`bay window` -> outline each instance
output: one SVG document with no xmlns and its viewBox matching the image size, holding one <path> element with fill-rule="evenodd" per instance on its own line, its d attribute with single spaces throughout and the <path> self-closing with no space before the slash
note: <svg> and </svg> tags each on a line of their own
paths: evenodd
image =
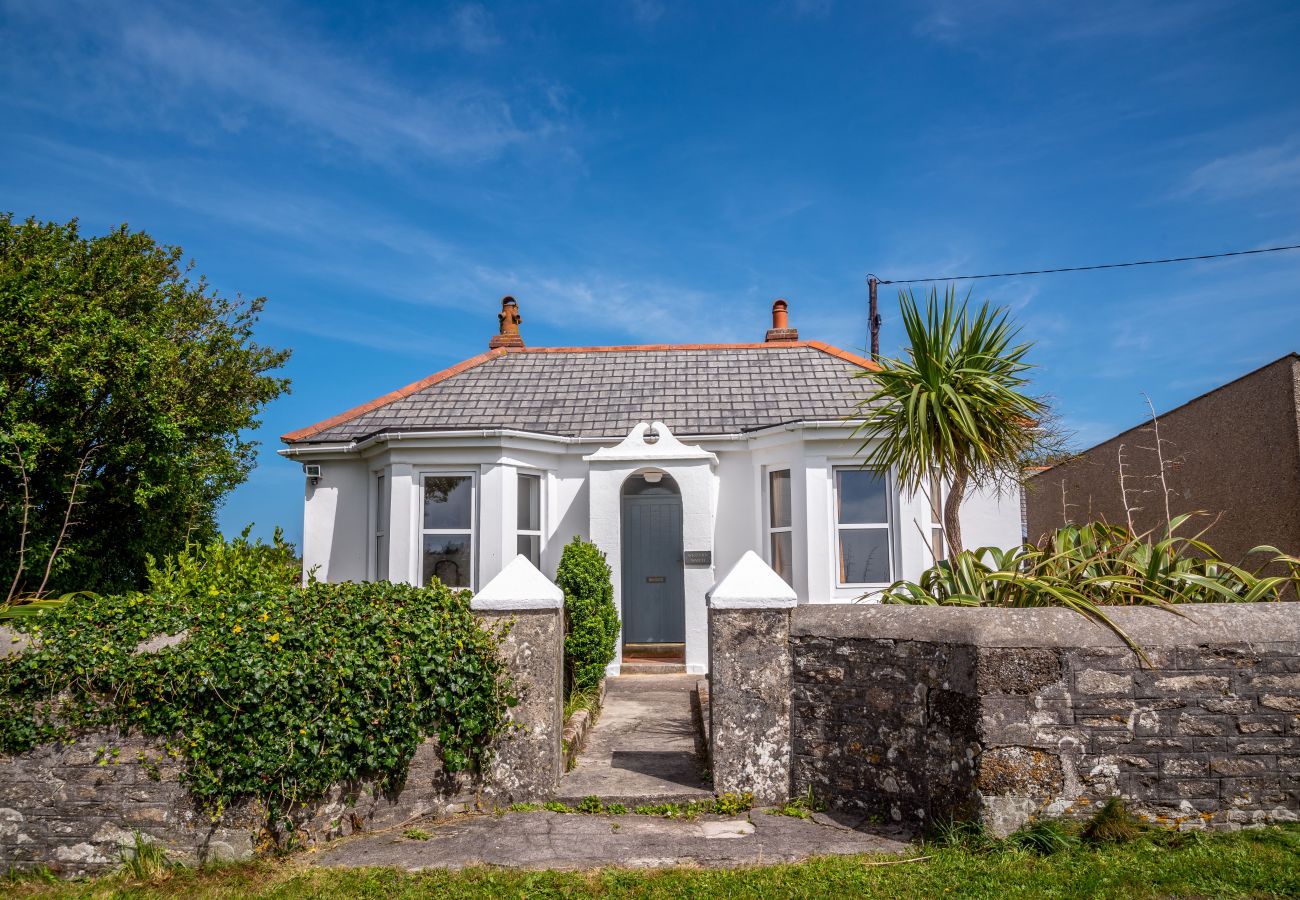
<svg viewBox="0 0 1300 900">
<path fill-rule="evenodd" d="M 429 585 L 435 579 L 452 588 L 473 588 L 474 533 L 475 513 L 474 480 L 472 474 L 448 474 L 424 474 L 422 481 L 423 503 L 421 529 L 422 584 Z"/>
<path fill-rule="evenodd" d="M 533 565 L 540 568 L 541 564 L 541 475 L 520 473 L 518 477 L 517 512 L 517 553 L 528 558 Z"/>
<path fill-rule="evenodd" d="M 391 508 L 388 481 L 385 473 L 380 470 L 375 477 L 376 492 L 374 540 L 373 545 L 374 561 L 373 570 L 375 581 L 387 581 L 389 577 L 389 553 L 388 538 L 389 520 Z"/>
<path fill-rule="evenodd" d="M 789 469 L 768 471 L 768 518 L 769 558 L 771 568 L 789 584 L 793 585 L 792 554 L 793 550 L 791 484 L 791 474 Z"/>
<path fill-rule="evenodd" d="M 834 472 L 834 502 L 837 554 L 837 578 L 839 586 L 875 586 L 892 583 L 891 506 L 888 476 L 876 470 L 853 467 L 835 467 Z"/>
</svg>

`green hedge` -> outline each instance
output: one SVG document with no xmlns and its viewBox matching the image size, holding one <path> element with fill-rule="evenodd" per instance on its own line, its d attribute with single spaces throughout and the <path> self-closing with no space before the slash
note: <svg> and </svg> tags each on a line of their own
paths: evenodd
<svg viewBox="0 0 1300 900">
<path fill-rule="evenodd" d="M 448 771 L 480 767 L 513 699 L 497 650 L 500 636 L 480 628 L 469 609 L 469 594 L 438 585 L 422 588 L 384 583 L 334 584 L 248 589 L 249 581 L 283 582 L 283 568 L 264 579 L 230 558 L 196 552 L 186 565 L 174 565 L 155 580 L 172 585 L 172 592 L 76 598 L 58 610 L 23 624 L 38 640 L 35 648 L 0 663 L 0 752 L 19 752 L 50 741 L 71 739 L 80 729 L 119 725 L 167 739 L 169 753 L 185 759 L 184 781 L 206 808 L 217 811 L 242 798 L 261 798 L 273 817 L 294 802 L 316 799 L 333 783 L 356 778 L 377 778 L 385 789 L 400 785 L 414 751 L 426 737 L 436 736 Z M 141 640 L 184 631 L 188 639 L 160 652 L 134 654 Z M 244 585 L 227 593 L 223 584 Z"/>
<path fill-rule="evenodd" d="M 614 659 L 619 627 L 619 621 L 613 598 L 612 574 L 604 553 L 593 544 L 576 537 L 564 549 L 557 573 L 556 583 L 564 591 L 566 620 L 565 654 L 566 666 L 566 692 L 584 691 L 598 686 L 608 665 Z"/>
</svg>

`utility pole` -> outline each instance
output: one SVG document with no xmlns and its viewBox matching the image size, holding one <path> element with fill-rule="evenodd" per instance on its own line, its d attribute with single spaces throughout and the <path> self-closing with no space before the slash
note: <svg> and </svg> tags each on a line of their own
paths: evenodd
<svg viewBox="0 0 1300 900">
<path fill-rule="evenodd" d="M 870 347 L 871 357 L 873 361 L 879 360 L 879 335 L 881 320 L 878 310 L 877 288 L 879 282 L 875 275 L 868 275 L 869 295 L 869 313 Z"/>
</svg>

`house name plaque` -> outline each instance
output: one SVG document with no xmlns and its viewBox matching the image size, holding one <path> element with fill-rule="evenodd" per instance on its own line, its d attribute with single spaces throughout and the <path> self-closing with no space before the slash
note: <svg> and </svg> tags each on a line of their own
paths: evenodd
<svg viewBox="0 0 1300 900">
<path fill-rule="evenodd" d="M 684 563 L 688 566 L 710 566 L 712 563 L 712 556 L 711 551 L 705 550 L 696 550 L 694 551 L 684 551 Z"/>
</svg>

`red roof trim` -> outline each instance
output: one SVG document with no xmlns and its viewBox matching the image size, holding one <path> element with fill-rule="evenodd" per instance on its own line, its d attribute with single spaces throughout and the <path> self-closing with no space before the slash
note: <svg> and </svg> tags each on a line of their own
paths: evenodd
<svg viewBox="0 0 1300 900">
<path fill-rule="evenodd" d="M 814 348 L 845 361 L 871 371 L 879 371 L 881 368 L 879 364 L 873 361 L 817 340 L 806 340 L 797 344 Z"/>
<path fill-rule="evenodd" d="M 527 354 L 652 351 L 708 351 L 715 350 L 812 348 L 864 369 L 875 371 L 880 366 L 872 361 L 820 341 L 804 340 L 789 342 L 737 343 L 723 344 L 655 344 L 577 347 L 511 348 L 495 349 L 471 358 L 416 382 L 310 426 L 282 435 L 281 440 L 288 443 L 301 441 L 374 410 L 406 397 L 493 359 L 509 354 L 521 353 Z"/>
</svg>

